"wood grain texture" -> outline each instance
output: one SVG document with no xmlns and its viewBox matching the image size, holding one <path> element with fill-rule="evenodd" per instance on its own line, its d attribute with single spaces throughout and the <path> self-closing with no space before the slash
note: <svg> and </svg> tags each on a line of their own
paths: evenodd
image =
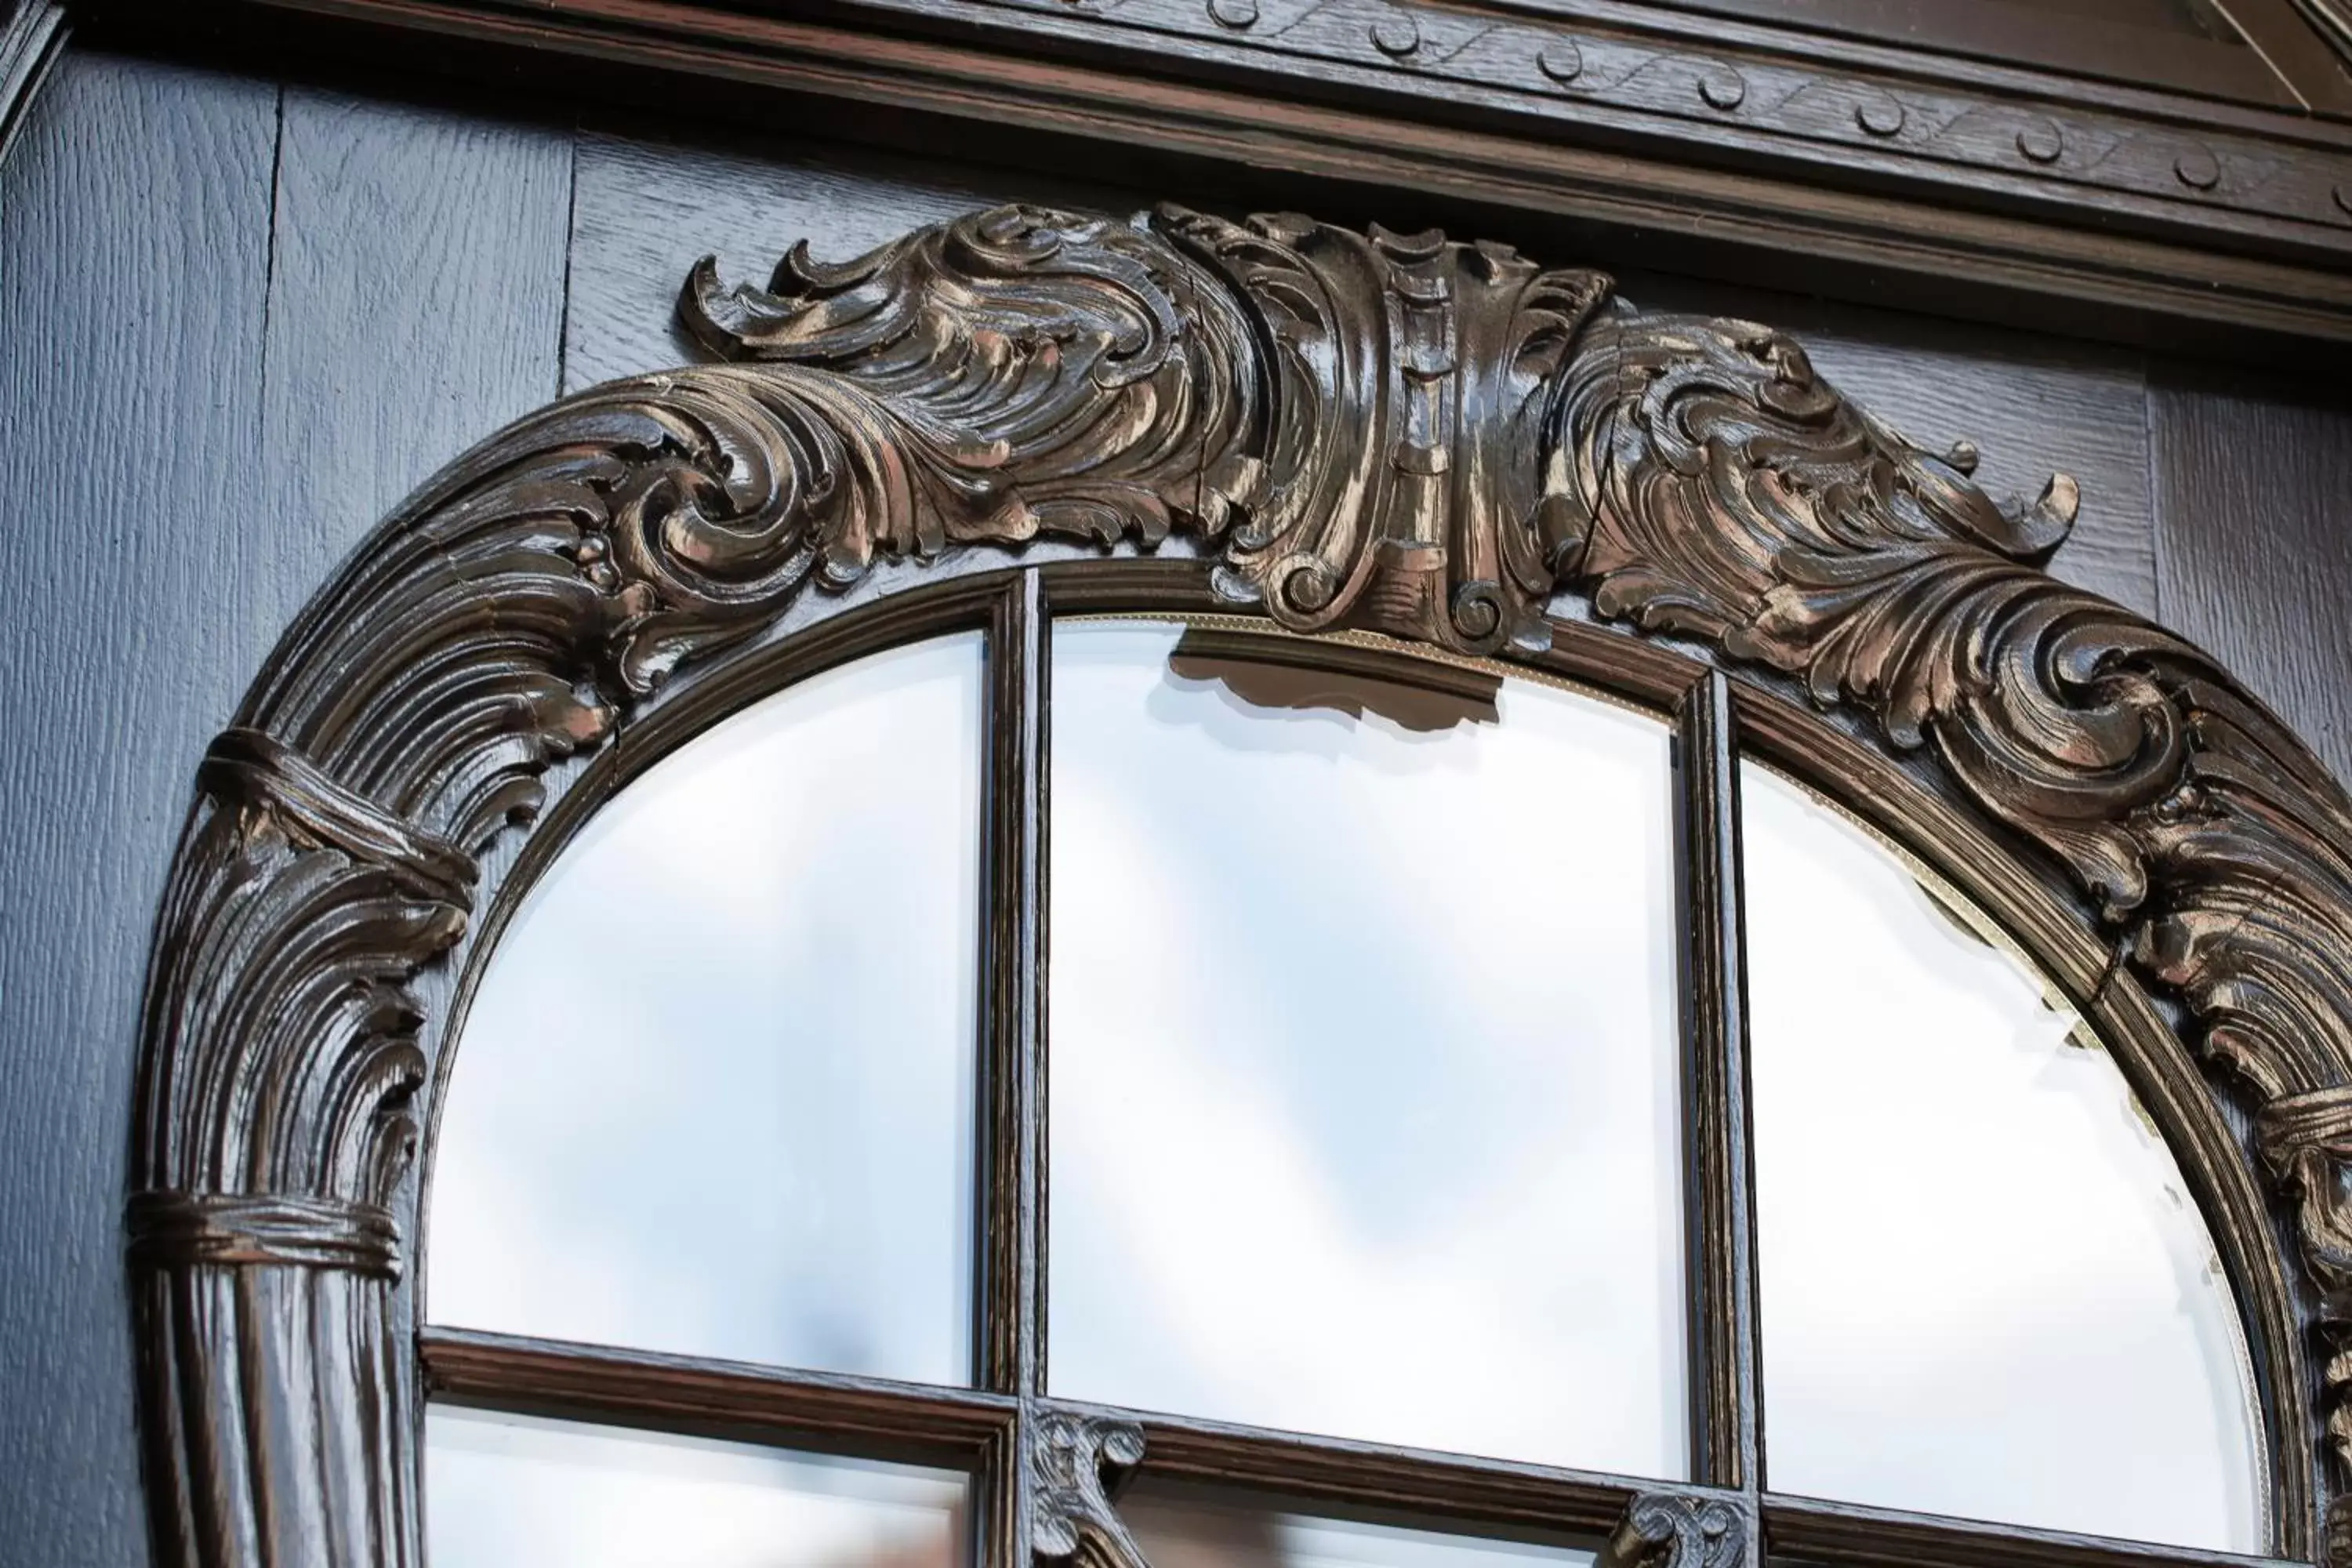
<svg viewBox="0 0 2352 1568">
<path fill-rule="evenodd" d="M 2046 96 L 2046 79 L 1998 69 L 1956 97 L 1903 79 L 1916 62 L 1894 51 L 1884 79 L 1790 61 L 1791 34 L 1736 43 L 1723 19 L 1651 13 L 1648 41 L 1629 48 L 1577 26 L 1486 26 L 1457 8 L 1353 0 L 1282 10 L 1313 22 L 1236 32 L 1193 0 L 1075 7 L 1051 0 L 880 0 L 820 8 L 721 8 L 689 0 L 584 0 L 492 5 L 475 0 L 215 0 L 200 14 L 243 28 L 265 46 L 306 18 L 317 47 L 355 52 L 402 43 L 432 64 L 509 81 L 518 68 L 559 88 L 593 59 L 598 97 L 635 103 L 670 121 L 722 99 L 760 125 L 833 127 L 842 110 L 962 119 L 950 156 L 1013 131 L 1073 139 L 1073 163 L 1115 180 L 1132 150 L 1391 187 L 1565 217 L 1612 235 L 1620 253 L 1743 281 L 1769 271 L 1787 288 L 1896 291 L 1917 309 L 1969 310 L 2064 333 L 2095 331 L 2128 341 L 2315 362 L 2321 345 L 2352 342 L 2352 231 L 2334 194 L 2352 159 L 2352 130 L 2203 100 L 2187 117 L 2165 96 L 2073 84 L 2128 111 L 2090 113 Z M 1381 18 L 1427 38 L 1392 57 L 1370 37 Z M 158 0 L 110 0 L 133 26 L 152 29 Z M 2230 206 L 2245 179 L 2262 187 L 2262 214 Z M 1790 136 L 1763 124 L 1785 108 L 1811 124 Z M 2246 134 L 2188 135 L 2244 115 Z M 1897 85 L 1911 100 L 1900 126 L 1887 119 Z M 1860 63 L 1853 40 L 1826 39 L 1842 62 Z"/>
<path fill-rule="evenodd" d="M 1843 392 L 1921 446 L 1942 452 L 1964 438 L 1980 450 L 1977 480 L 1995 497 L 2032 499 L 2056 469 L 2072 474 L 2081 486 L 2081 508 L 2074 531 L 2051 564 L 2052 574 L 2152 616 L 2158 606 L 2143 363 L 2137 353 L 1778 295 L 1743 295 L 1673 281 L 1630 279 L 1625 287 L 1632 297 L 1765 320 L 1801 339 L 1820 371 Z"/>
<path fill-rule="evenodd" d="M 74 56 L 37 100 L 0 188 L 0 463 L 28 505 L 12 521 L 28 574 L 8 636 L 24 678 L 7 684 L 0 867 L 8 903 L 0 951 L 0 1491 L 12 1562 L 120 1563 L 145 1561 L 120 1243 L 122 1166 L 144 949 L 195 761 L 287 620 L 377 514 L 481 432 L 550 396 L 557 383 L 570 138 L 294 91 L 282 103 L 277 85 L 92 56 Z"/>
<path fill-rule="evenodd" d="M 252 520 L 250 481 L 257 467 L 277 89 L 268 84 L 78 53 L 61 62 L 32 110 L 0 184 L 0 471 L 16 498 L 8 523 L 15 575 L 5 634 L 13 676 L 0 689 L 0 1522 L 9 1562 L 120 1566 L 148 1561 L 133 1426 L 131 1334 L 119 1238 L 139 1000 L 154 908 L 186 801 L 191 767 L 277 627 L 245 634 L 241 604 L 278 571 L 274 540 Z"/>
<path fill-rule="evenodd" d="M 2167 366 L 2155 376 L 2149 397 L 2161 619 L 2210 649 L 2311 744 L 2340 780 L 2352 781 L 2352 407 L 2284 390 L 2231 385 Z"/>
<path fill-rule="evenodd" d="M 4 161 L 27 109 L 62 51 L 70 30 L 62 6 L 47 0 L 0 0 L 0 161 Z"/>
<path fill-rule="evenodd" d="M 278 175 L 262 457 L 268 512 L 281 521 L 281 573 L 247 606 L 265 635 L 285 625 L 367 528 L 418 483 L 489 431 L 557 395 L 572 168 L 570 132 L 289 88 Z M 238 668 L 257 667 L 267 640 Z"/>
<path fill-rule="evenodd" d="M 765 155 L 752 146 L 690 147 L 607 131 L 583 132 L 579 148 L 563 382 L 566 394 L 613 378 L 708 359 L 676 323 L 679 283 L 700 257 L 715 254 L 729 281 L 765 282 L 777 258 L 805 237 L 819 259 L 845 260 L 919 227 L 1014 198 L 1120 212 L 1143 205 L 1132 196 L 983 169 L 801 145 L 793 157 Z"/>
</svg>

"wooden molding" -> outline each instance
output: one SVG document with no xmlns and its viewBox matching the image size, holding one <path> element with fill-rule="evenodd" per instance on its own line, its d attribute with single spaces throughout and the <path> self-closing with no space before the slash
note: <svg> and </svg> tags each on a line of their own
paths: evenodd
<svg viewBox="0 0 2352 1568">
<path fill-rule="evenodd" d="M 2352 802 L 2276 719 L 2186 641 L 2042 571 L 2074 520 L 2074 483 L 2059 475 L 2033 502 L 1997 506 L 1970 479 L 1975 452 L 1913 447 L 1819 378 L 1799 344 L 1762 325 L 1639 310 L 1593 270 L 1544 268 L 1501 247 L 1270 216 L 1236 224 L 1170 206 L 1132 223 L 1010 206 L 924 229 L 841 266 L 788 255 L 766 288 L 724 286 L 707 261 L 686 282 L 679 310 L 698 340 L 730 361 L 603 385 L 528 415 L 450 466 L 387 520 L 299 619 L 205 761 L 158 923 L 147 1001 L 129 1214 L 152 1498 L 162 1560 L 190 1564 L 417 1563 L 419 1378 L 407 1282 L 419 1125 L 445 1034 L 430 1001 L 518 839 L 658 689 L 716 682 L 812 596 L 870 592 L 879 564 L 916 575 L 1040 542 L 1146 553 L 1175 539 L 1202 561 L 1204 601 L 1290 635 L 1343 633 L 1551 668 L 1608 644 L 1684 710 L 1683 739 L 1727 758 L 1742 704 L 1704 665 L 1808 701 L 1774 720 L 1811 753 L 1924 781 L 1982 859 L 2074 889 L 2068 973 L 2102 1007 L 2144 984 L 2187 1020 L 2146 1024 L 2189 1082 L 2194 1055 L 2255 1114 L 2252 1150 L 2218 1130 L 2179 1152 L 2211 1184 L 2266 1182 L 2296 1247 L 2281 1258 L 2266 1217 L 2229 1209 L 2223 1238 L 2268 1377 L 2279 1554 L 2307 1553 L 2319 1535 L 2313 1460 L 2328 1445 L 2326 1520 L 2340 1533 L 2352 1456 L 2342 1356 L 2305 1387 L 2302 1340 L 2339 1334 L 2352 1282 Z M 1066 1524 L 1009 1527 L 1108 1568 L 1127 1552 L 1100 1481 L 1144 1441 L 1132 1426 L 1048 1426 L 1032 1346 L 1003 1343 L 983 1361 L 1018 1403 L 1020 1452 Z M 1754 1556 L 1757 1531 L 1672 1490 L 1629 1513 L 1622 1555 L 1699 1568 Z M 1066 569 L 1105 605 L 1140 581 L 1131 561 Z M 1044 615 L 1034 578 L 997 626 L 1034 652 Z M 999 737 L 1001 776 L 1034 786 L 1040 736 Z M 1751 1438 L 1729 1414 L 1711 1444 L 1752 1489 Z M 1691 832 L 1722 848 L 1723 798 L 1690 799 Z M 1010 1242 L 990 1299 L 1034 1292 Z M 1557 622 L 1561 595 L 1577 596 L 1606 628 Z M 1736 1294 L 1745 1262 L 1727 1252 L 1708 1289 Z M 1004 1152 L 1003 1183 L 1026 1181 L 1035 1150 Z M 1702 1010 L 1727 1039 L 1738 1025 L 1727 994 Z M 1707 1134 L 1718 1167 L 1738 1158 L 1731 1128 Z M 1722 1344 L 1723 1376 L 1747 1376 L 1748 1349 Z"/>
<path fill-rule="evenodd" d="M 1047 1409 L 1024 1423 L 1023 1478 L 1029 1498 L 1035 1563 L 1078 1568 L 1148 1568 L 1142 1551 L 1116 1511 L 1115 1499 L 1147 1451 L 1143 1431 L 1134 1420 Z"/>
<path fill-rule="evenodd" d="M 1539 212 L 1638 235 L 1660 265 L 1726 267 L 1725 248 L 1767 257 L 1784 287 L 1820 288 L 1825 261 L 1887 300 L 2245 357 L 2297 358 L 2294 344 L 2352 342 L 2352 120 L 2110 84 L 1619 0 L 1522 0 L 1474 10 L 1407 0 L 848 0 L 785 10 L 692 0 L 206 0 L 205 17 L 310 16 L 391 36 L 469 41 L 500 58 L 588 58 L 615 68 L 614 91 L 657 72 L 764 94 L 833 98 L 1076 139 L 1105 150 L 1134 147 Z M 139 31 L 194 26 L 151 11 L 153 0 L 93 0 Z M 667 113 L 681 95 L 646 88 Z"/>
<path fill-rule="evenodd" d="M 5 161 L 26 110 L 64 47 L 70 31 L 63 6 L 47 0 L 0 0 L 0 161 Z"/>
</svg>

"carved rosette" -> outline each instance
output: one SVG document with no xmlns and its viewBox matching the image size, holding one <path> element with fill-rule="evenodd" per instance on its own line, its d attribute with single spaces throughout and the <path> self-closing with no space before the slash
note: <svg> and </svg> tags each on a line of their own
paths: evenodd
<svg viewBox="0 0 2352 1568">
<path fill-rule="evenodd" d="M 2138 970 L 2201 1020 L 2200 1046 L 2252 1090 L 2262 1154 L 2292 1200 L 2330 1324 L 2352 1333 L 2352 806 L 2305 750 L 2197 649 L 2040 570 L 2074 513 L 2068 480 L 2029 507 L 1997 508 L 1969 481 L 1970 455 L 1921 453 L 1839 398 L 1785 337 L 1740 323 L 1650 316 L 1611 303 L 1600 274 L 1541 270 L 1506 249 L 1270 217 L 1238 225 L 1172 208 L 1132 225 L 1013 206 L 925 229 L 845 266 L 787 256 L 766 289 L 722 289 L 708 263 L 687 282 L 681 316 L 728 363 L 609 384 L 531 414 L 452 465 L 383 524 L 299 621 L 206 760 L 161 913 L 146 1003 L 130 1226 L 154 1510 L 163 1558 L 187 1563 L 415 1563 L 416 1389 L 400 1298 L 420 1094 L 442 1042 L 412 983 L 457 944 L 479 897 L 478 851 L 533 819 L 551 764 L 597 745 L 671 671 L 759 634 L 808 588 L 844 589 L 876 563 L 1052 536 L 1150 548 L 1181 531 L 1213 557 L 1216 591 L 1298 632 L 1359 627 L 1476 654 L 1539 648 L 1550 596 L 1580 588 L 1599 610 L 1796 676 L 1819 701 L 1871 714 L 1893 748 L 1932 753 L 1960 795 L 2067 868 Z M 1044 1426 L 1029 1453 L 1040 1552 L 1135 1567 L 1102 1486 L 1131 1445 L 1116 1425 Z M 2330 1411 L 2338 1456 L 2352 1464 L 2352 1415 Z"/>
</svg>

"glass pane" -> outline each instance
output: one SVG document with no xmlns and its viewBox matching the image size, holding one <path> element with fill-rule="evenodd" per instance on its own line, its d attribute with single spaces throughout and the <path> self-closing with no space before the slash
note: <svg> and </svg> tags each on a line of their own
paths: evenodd
<svg viewBox="0 0 2352 1568">
<path fill-rule="evenodd" d="M 2094 1033 L 1988 937 L 1955 893 L 1930 894 L 1892 851 L 1791 784 L 1752 764 L 1742 770 L 1769 1484 L 1775 1489 L 1980 1519 L 2246 1552 L 2264 1550 L 2264 1480 L 2246 1347 L 2218 1256 L 2176 1164 Z"/>
<path fill-rule="evenodd" d="M 943 639 L 871 658 L 788 689 L 686 746 L 606 805 L 535 890 L 493 955 L 465 1029 L 441 1127 L 432 1193 L 429 1308 L 435 1322 L 941 1383 L 966 1377 L 982 652 L 977 636 Z"/>
<path fill-rule="evenodd" d="M 1121 623 L 1056 627 L 1051 753 L 1051 1382 L 1055 1392 L 1081 1398 L 1454 1451 L 1678 1477 L 1685 1467 L 1677 1079 L 1666 741 L 1664 726 L 1581 696 L 1526 681 L 1458 703 L 1452 726 L 1412 729 L 1381 715 L 1377 690 L 1358 717 L 1330 708 L 1265 708 L 1234 694 L 1282 680 L 1202 678 L 1201 659 L 1171 669 L 1180 628 Z M 1434 698 L 1400 709 L 1416 725 L 1443 725 Z"/>
<path fill-rule="evenodd" d="M 1591 1568 L 1594 1552 L 1559 1542 L 1481 1538 L 1286 1512 L 1233 1495 L 1139 1480 L 1119 1501 L 1118 1510 L 1152 1568 Z"/>
<path fill-rule="evenodd" d="M 436 1406 L 427 1412 L 425 1514 L 431 1568 L 955 1568 L 964 1562 L 966 1478 L 949 1472 L 773 1450 L 747 1445 Z"/>
</svg>

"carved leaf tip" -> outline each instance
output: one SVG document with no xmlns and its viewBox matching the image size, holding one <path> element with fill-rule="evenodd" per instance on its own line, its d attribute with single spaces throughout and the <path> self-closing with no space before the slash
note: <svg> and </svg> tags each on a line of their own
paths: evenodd
<svg viewBox="0 0 2352 1568">
<path fill-rule="evenodd" d="M 725 359 L 744 358 L 750 311 L 743 286 L 729 290 L 720 280 L 715 254 L 706 254 L 693 264 L 677 297 L 677 312 L 680 322 L 699 345 Z"/>
<path fill-rule="evenodd" d="M 2014 553 L 2018 559 L 2038 565 L 2044 565 L 2071 535 L 2079 514 L 2080 490 L 2075 478 L 2062 471 L 2053 473 L 2037 500 L 2029 507 L 2014 507 L 2007 511 L 2014 532 Z"/>
</svg>

